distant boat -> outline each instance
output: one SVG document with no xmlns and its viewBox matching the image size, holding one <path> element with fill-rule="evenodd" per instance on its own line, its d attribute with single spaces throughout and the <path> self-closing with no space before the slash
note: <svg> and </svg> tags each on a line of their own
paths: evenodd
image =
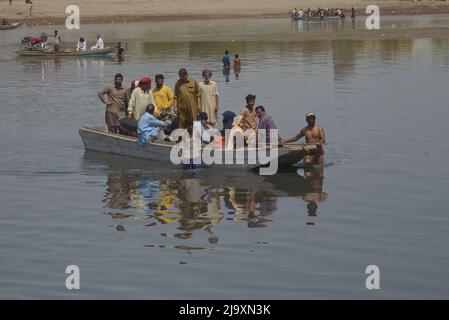
<svg viewBox="0 0 449 320">
<path fill-rule="evenodd" d="M 150 160 L 162 161 L 167 163 L 171 163 L 170 157 L 171 149 L 175 146 L 175 142 L 160 141 L 156 141 L 144 147 L 139 146 L 137 142 L 138 138 L 111 133 L 102 128 L 93 128 L 81 127 L 79 132 L 86 150 L 101 152 L 131 157 Z M 286 167 L 294 165 L 302 159 L 311 150 L 317 149 L 315 145 L 299 144 L 291 144 L 278 147 L 278 167 Z M 221 153 L 223 164 L 214 163 L 208 166 L 212 167 L 251 170 L 265 165 L 263 163 L 259 163 L 259 159 L 253 164 L 248 163 L 247 159 L 248 149 L 245 147 L 245 161 L 241 164 L 224 164 L 224 159 L 235 159 L 235 149 L 213 149 Z"/>
<path fill-rule="evenodd" d="M 37 50 L 22 50 L 20 49 L 15 51 L 16 54 L 23 57 L 52 57 L 59 56 L 57 57 L 63 56 L 61 57 L 68 56 L 66 57 L 80 56 L 84 57 L 89 56 L 105 56 L 111 54 L 114 48 L 103 48 L 105 49 L 87 50 L 83 51 L 67 50 L 62 50 L 56 52 L 52 50 L 51 51 Z"/>
<path fill-rule="evenodd" d="M 13 24 L 8 24 L 4 25 L 0 24 L 0 30 L 10 30 L 18 28 L 22 23 L 11 23 Z"/>
</svg>

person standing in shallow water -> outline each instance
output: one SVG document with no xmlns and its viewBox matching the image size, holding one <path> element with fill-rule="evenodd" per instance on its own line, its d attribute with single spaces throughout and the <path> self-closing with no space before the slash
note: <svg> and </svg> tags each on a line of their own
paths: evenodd
<svg viewBox="0 0 449 320">
<path fill-rule="evenodd" d="M 236 77 L 237 78 L 238 78 L 241 71 L 241 61 L 238 54 L 235 54 L 235 56 L 233 60 L 233 63 L 234 73 Z"/>
<path fill-rule="evenodd" d="M 179 70 L 178 74 L 180 78 L 176 82 L 174 90 L 174 97 L 175 101 L 174 108 L 176 111 L 178 119 L 178 128 L 185 129 L 187 121 L 192 123 L 197 117 L 199 109 L 198 107 L 200 103 L 200 91 L 198 82 L 194 79 L 189 76 L 187 70 L 183 68 Z"/>
<path fill-rule="evenodd" d="M 60 34 L 59 36 L 58 30 L 55 30 L 54 33 L 54 51 L 56 52 L 60 51 L 60 47 L 61 41 Z"/>
<path fill-rule="evenodd" d="M 230 67 L 231 64 L 230 59 L 229 52 L 230 51 L 226 50 L 224 55 L 222 59 L 223 65 L 223 67 Z"/>
<path fill-rule="evenodd" d="M 314 113 L 308 113 L 306 116 L 306 121 L 308 125 L 300 130 L 295 136 L 287 140 L 281 139 L 279 144 L 281 145 L 296 141 L 305 136 L 306 143 L 311 144 L 317 145 L 317 149 L 311 152 L 311 154 L 304 156 L 304 166 L 319 165 L 324 165 L 324 150 L 321 144 L 325 143 L 325 135 L 324 130 L 320 126 L 315 124 L 316 117 Z"/>
</svg>

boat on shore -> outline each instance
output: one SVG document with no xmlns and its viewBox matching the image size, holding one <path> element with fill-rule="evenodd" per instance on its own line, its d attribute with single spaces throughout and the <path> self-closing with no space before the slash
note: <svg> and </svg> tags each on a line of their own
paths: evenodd
<svg viewBox="0 0 449 320">
<path fill-rule="evenodd" d="M 56 52 L 52 50 L 51 51 L 41 50 L 24 50 L 20 49 L 15 51 L 16 54 L 22 57 L 91 57 L 106 56 L 112 53 L 113 49 L 112 47 L 108 47 L 108 48 L 92 50 L 79 51 L 71 50 L 62 50 Z"/>
<path fill-rule="evenodd" d="M 136 138 L 108 132 L 103 128 L 95 128 L 81 127 L 79 132 L 86 150 L 101 152 L 131 157 L 150 160 L 162 161 L 167 163 L 171 163 L 170 156 L 171 151 L 175 144 L 174 142 L 162 141 L 156 141 L 144 147 L 139 146 Z M 250 170 L 268 165 L 260 160 L 258 156 L 256 159 L 251 158 L 255 163 L 248 160 L 249 154 L 259 150 L 245 148 L 244 153 L 244 159 L 243 163 L 237 163 L 236 156 L 238 150 L 232 149 L 215 149 L 211 152 L 214 156 L 215 152 L 219 152 L 219 156 L 222 160 L 221 163 L 214 163 L 205 166 L 211 167 Z M 315 145 L 301 144 L 290 144 L 292 145 L 279 146 L 277 155 L 278 167 L 288 167 L 292 166 L 301 160 L 309 151 L 317 149 Z M 225 159 L 234 159 L 233 164 L 225 164 Z M 268 156 L 270 153 L 263 149 L 263 154 Z"/>
<path fill-rule="evenodd" d="M 12 30 L 17 28 L 23 23 L 14 23 L 10 24 L 5 24 L 7 25 L 0 24 L 0 30 Z"/>
</svg>

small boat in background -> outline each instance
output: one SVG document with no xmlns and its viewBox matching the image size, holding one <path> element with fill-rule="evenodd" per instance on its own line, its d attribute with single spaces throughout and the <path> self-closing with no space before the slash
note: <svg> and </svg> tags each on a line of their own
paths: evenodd
<svg viewBox="0 0 449 320">
<path fill-rule="evenodd" d="M 12 30 L 17 28 L 23 23 L 14 23 L 10 24 L 0 24 L 0 30 Z"/>
<path fill-rule="evenodd" d="M 72 57 L 78 56 L 83 57 L 96 56 L 94 57 L 110 55 L 114 49 L 111 47 L 108 48 L 91 50 L 80 51 L 70 50 L 62 50 L 56 52 L 52 50 L 24 50 L 20 49 L 15 51 L 16 54 L 22 57 L 65 57 L 63 56 Z"/>
</svg>

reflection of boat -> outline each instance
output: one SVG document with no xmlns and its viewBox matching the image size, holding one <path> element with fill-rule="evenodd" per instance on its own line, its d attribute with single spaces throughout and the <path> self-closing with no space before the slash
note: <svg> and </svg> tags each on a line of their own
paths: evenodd
<svg viewBox="0 0 449 320">
<path fill-rule="evenodd" d="M 0 24 L 0 30 L 10 30 L 18 28 L 21 24 L 22 23 L 13 23 L 11 24 L 5 24 L 7 25 Z"/>
<path fill-rule="evenodd" d="M 172 142 L 158 141 L 144 147 L 140 147 L 137 143 L 138 139 L 131 137 L 118 134 L 110 133 L 101 128 L 91 128 L 81 127 L 79 133 L 87 150 L 91 150 L 121 155 L 138 158 L 161 161 L 171 163 L 170 156 L 171 151 L 175 144 Z M 210 165 L 214 167 L 251 170 L 265 165 L 258 157 L 254 159 L 255 163 L 248 163 L 248 152 L 244 152 L 245 160 L 243 164 L 236 164 L 236 150 L 230 149 L 213 149 L 212 153 L 218 152 L 223 164 L 214 163 Z M 278 166 L 282 167 L 294 165 L 303 158 L 308 151 L 316 148 L 316 145 L 303 145 L 296 144 L 278 147 Z M 226 159 L 234 159 L 233 164 L 224 164 Z"/>
<path fill-rule="evenodd" d="M 198 176 L 203 186 L 223 188 L 234 187 L 243 190 L 249 190 L 268 191 L 272 196 L 283 197 L 298 197 L 310 192 L 305 178 L 295 172 L 286 173 L 282 172 L 272 175 L 262 176 L 250 171 L 237 174 L 232 170 L 203 170 Z M 152 174 L 155 179 L 163 180 L 171 179 L 178 182 L 180 175 L 180 171 L 174 169 L 170 166 L 162 162 L 139 159 L 132 159 L 128 157 L 111 155 L 93 151 L 86 151 L 83 157 L 83 171 L 87 173 L 102 171 L 113 172 L 127 175 L 127 179 L 121 179 L 125 182 L 130 182 L 130 177 L 133 173 L 137 175 L 143 170 Z M 97 166 L 106 166 L 100 168 Z"/>
<path fill-rule="evenodd" d="M 56 52 L 52 51 L 34 50 L 17 50 L 15 51 L 17 55 L 24 57 L 61 57 L 59 56 L 66 57 L 88 57 L 103 56 L 111 54 L 114 48 L 103 48 L 105 49 L 87 50 L 83 51 L 65 50 L 60 51 Z"/>
</svg>

